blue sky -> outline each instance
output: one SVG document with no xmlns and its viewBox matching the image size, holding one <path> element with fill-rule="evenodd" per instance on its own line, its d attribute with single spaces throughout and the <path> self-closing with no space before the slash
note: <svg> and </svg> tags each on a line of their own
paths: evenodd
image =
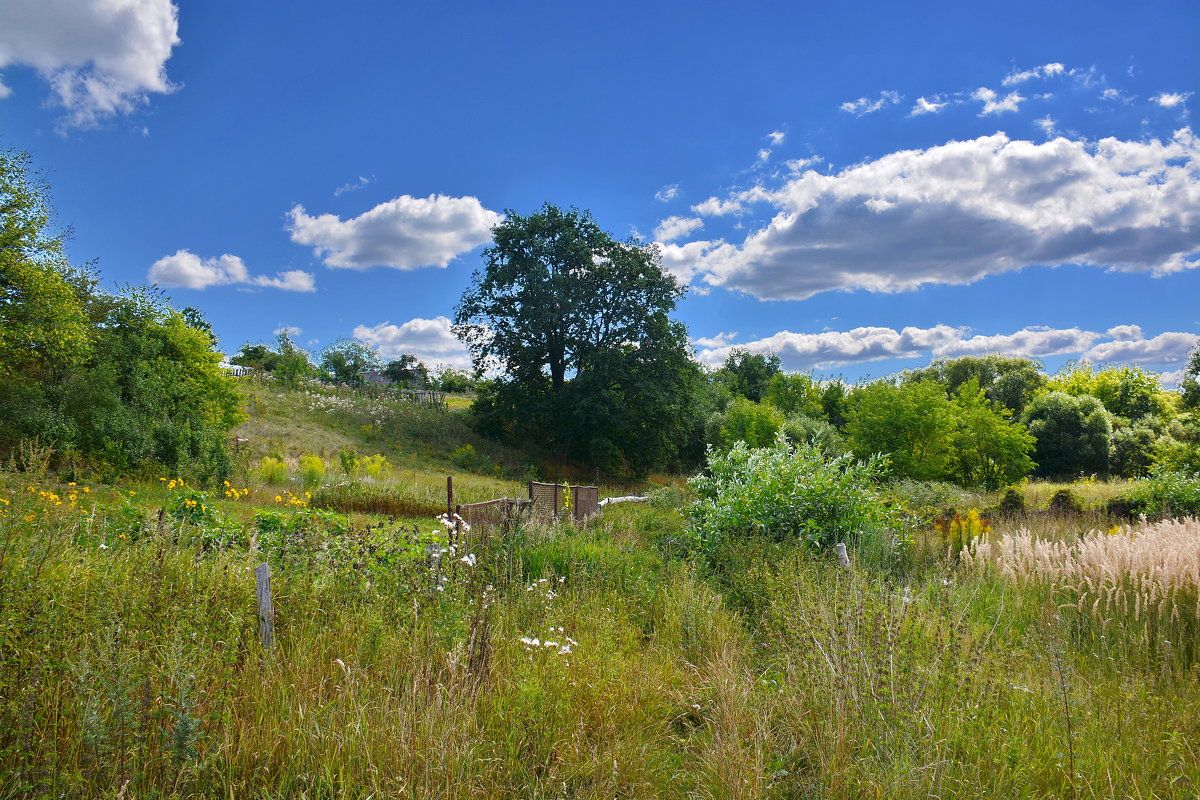
<svg viewBox="0 0 1200 800">
<path fill-rule="evenodd" d="M 73 227 L 72 258 L 97 263 L 107 285 L 158 283 L 177 304 L 202 308 L 228 351 L 286 328 L 314 352 L 341 337 L 356 336 L 389 357 L 412 351 L 431 364 L 466 364 L 447 321 L 503 211 L 531 212 L 545 201 L 590 209 L 606 230 L 661 243 L 665 264 L 691 288 L 679 307 L 703 363 L 718 364 L 733 346 L 780 353 L 786 368 L 857 378 L 923 365 L 932 357 L 993 352 L 1042 357 L 1052 370 L 1071 359 L 1138 364 L 1172 376 L 1200 338 L 1200 143 L 1192 114 L 1200 112 L 1200 8 L 1193 2 L 832 4 L 790 3 L 248 3 L 217 0 L 0 0 L 0 146 L 30 151 L 51 182 L 60 221 Z"/>
</svg>

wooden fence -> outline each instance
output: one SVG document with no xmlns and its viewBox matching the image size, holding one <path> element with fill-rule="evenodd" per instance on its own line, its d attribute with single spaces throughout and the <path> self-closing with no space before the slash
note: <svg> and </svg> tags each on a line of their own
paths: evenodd
<svg viewBox="0 0 1200 800">
<path fill-rule="evenodd" d="M 528 486 L 529 498 L 499 498 L 483 502 L 467 504 L 454 504 L 453 477 L 447 477 L 447 511 L 455 513 L 472 527 L 504 527 L 533 518 L 548 520 L 571 519 L 575 521 L 583 521 L 600 511 L 599 490 L 598 486 L 583 486 L 529 482 Z"/>
</svg>

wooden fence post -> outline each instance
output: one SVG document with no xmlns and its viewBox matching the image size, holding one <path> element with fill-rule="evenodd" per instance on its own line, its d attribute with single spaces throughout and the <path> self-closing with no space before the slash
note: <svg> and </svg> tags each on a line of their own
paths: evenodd
<svg viewBox="0 0 1200 800">
<path fill-rule="evenodd" d="M 261 638 L 264 649 L 271 650 L 273 646 L 274 628 L 274 613 L 270 580 L 270 569 L 268 563 L 262 563 L 255 569 L 256 583 L 256 590 Z"/>
<path fill-rule="evenodd" d="M 849 567 L 849 560 L 846 545 L 840 542 L 835 544 L 835 551 L 838 561 L 840 567 Z"/>
<path fill-rule="evenodd" d="M 455 508 L 453 486 L 453 476 L 447 476 L 447 516 L 450 517 L 455 513 Z"/>
</svg>

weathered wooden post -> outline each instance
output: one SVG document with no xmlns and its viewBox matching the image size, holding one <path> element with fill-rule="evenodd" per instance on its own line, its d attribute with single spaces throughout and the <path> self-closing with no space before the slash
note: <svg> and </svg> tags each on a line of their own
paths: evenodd
<svg viewBox="0 0 1200 800">
<path fill-rule="evenodd" d="M 274 624 L 274 613 L 270 579 L 270 569 L 268 563 L 262 563 L 255 569 L 256 583 L 256 592 L 262 644 L 265 650 L 271 650 L 273 646 Z"/>
<path fill-rule="evenodd" d="M 840 568 L 841 567 L 849 567 L 849 560 L 846 545 L 843 543 L 839 542 L 835 544 L 835 550 Z"/>
<path fill-rule="evenodd" d="M 447 476 L 447 516 L 450 517 L 455 513 L 455 508 L 453 486 L 453 476 Z"/>
</svg>

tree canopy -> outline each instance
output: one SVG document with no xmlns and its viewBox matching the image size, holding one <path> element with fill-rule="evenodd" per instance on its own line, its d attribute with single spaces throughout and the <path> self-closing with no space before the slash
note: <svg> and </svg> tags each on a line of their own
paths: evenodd
<svg viewBox="0 0 1200 800">
<path fill-rule="evenodd" d="M 508 210 L 505 221 L 493 229 L 494 244 L 484 251 L 485 269 L 475 273 L 456 310 L 454 331 L 469 348 L 477 370 L 499 369 L 503 376 L 482 391 L 474 409 L 479 429 L 516 438 L 537 437 L 558 453 L 613 470 L 639 473 L 669 464 L 698 435 L 698 412 L 691 401 L 701 376 L 688 348 L 685 328 L 668 318 L 683 290 L 663 268 L 657 248 L 631 240 L 619 241 L 601 229 L 589 212 L 547 205 L 526 216 Z"/>
</svg>

